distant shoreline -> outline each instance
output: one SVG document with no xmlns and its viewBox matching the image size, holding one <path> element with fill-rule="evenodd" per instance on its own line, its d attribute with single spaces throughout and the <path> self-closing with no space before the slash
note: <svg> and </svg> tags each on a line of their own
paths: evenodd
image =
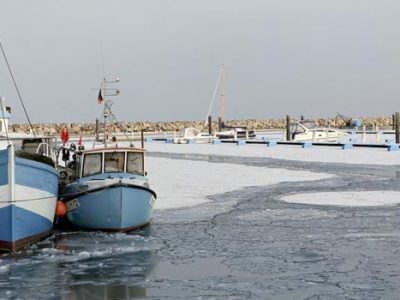
<svg viewBox="0 0 400 300">
<path fill-rule="evenodd" d="M 184 128 L 193 127 L 200 129 L 208 130 L 208 126 L 204 126 L 204 121 L 145 121 L 143 122 L 119 122 L 114 124 L 110 131 L 117 132 L 140 132 L 141 130 L 157 132 L 174 131 L 178 131 Z M 83 123 L 76 122 L 74 123 L 39 123 L 33 124 L 34 131 L 39 134 L 59 134 L 62 128 L 67 128 L 71 134 L 78 134 L 89 135 L 95 133 L 95 123 Z M 271 129 L 285 129 L 286 119 L 245 119 L 243 120 L 226 120 L 225 123 L 230 126 L 245 127 L 256 130 Z M 376 129 L 376 127 L 383 129 L 392 128 L 392 117 L 367 117 L 361 118 L 365 127 Z M 318 118 L 314 120 L 317 126 L 324 127 L 337 127 L 344 126 L 344 122 L 340 120 L 335 120 L 335 118 Z M 9 127 L 10 132 L 16 132 L 21 133 L 30 131 L 28 124 L 11 124 Z M 213 129 L 217 130 L 217 122 L 213 120 Z"/>
</svg>

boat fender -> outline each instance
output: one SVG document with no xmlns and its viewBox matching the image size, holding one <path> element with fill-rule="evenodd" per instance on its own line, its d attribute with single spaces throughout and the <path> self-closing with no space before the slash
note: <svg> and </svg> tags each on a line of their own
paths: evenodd
<svg viewBox="0 0 400 300">
<path fill-rule="evenodd" d="M 62 217 L 65 216 L 68 210 L 66 204 L 60 200 L 58 200 L 56 206 L 56 214 L 58 217 Z"/>
</svg>

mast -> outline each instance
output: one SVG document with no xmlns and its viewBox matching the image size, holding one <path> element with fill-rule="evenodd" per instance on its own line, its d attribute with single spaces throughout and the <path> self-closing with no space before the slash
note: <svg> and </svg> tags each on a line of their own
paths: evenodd
<svg viewBox="0 0 400 300">
<path fill-rule="evenodd" d="M 220 116 L 222 123 L 224 119 L 224 102 L 225 90 L 224 73 L 224 64 L 222 64 L 221 67 L 221 93 L 220 97 L 221 101 L 221 106 Z"/>
<path fill-rule="evenodd" d="M 112 112 L 111 108 L 114 102 L 108 97 L 113 96 L 118 96 L 120 92 L 118 89 L 114 88 L 108 88 L 107 85 L 111 83 L 116 83 L 120 82 L 118 76 L 116 79 L 112 81 L 108 81 L 104 78 L 100 88 L 101 90 L 101 94 L 104 95 L 104 105 L 102 114 L 101 121 L 103 121 L 104 131 L 104 139 L 103 137 L 104 146 L 107 147 L 107 139 L 108 131 L 107 126 L 107 122 L 111 117 L 111 119 L 113 123 L 116 119 L 113 113 Z"/>
</svg>

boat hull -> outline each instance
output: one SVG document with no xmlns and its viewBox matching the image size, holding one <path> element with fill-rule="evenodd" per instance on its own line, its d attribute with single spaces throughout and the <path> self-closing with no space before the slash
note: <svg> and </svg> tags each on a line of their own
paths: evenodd
<svg viewBox="0 0 400 300">
<path fill-rule="evenodd" d="M 0 250 L 7 251 L 15 251 L 48 235 L 52 228 L 56 203 L 58 192 L 58 174 L 55 169 L 43 163 L 21 158 L 16 158 L 10 161 L 10 152 L 7 150 L 0 150 Z M 14 196 L 9 195 L 12 188 Z M 14 169 L 10 176 L 10 169 Z"/>
<path fill-rule="evenodd" d="M 146 225 L 150 222 L 152 214 L 153 206 L 156 197 L 154 192 L 147 188 L 139 186 L 124 184 L 115 184 L 88 192 L 76 197 L 78 207 L 69 211 L 66 215 L 72 224 L 83 229 L 126 232 Z"/>
</svg>

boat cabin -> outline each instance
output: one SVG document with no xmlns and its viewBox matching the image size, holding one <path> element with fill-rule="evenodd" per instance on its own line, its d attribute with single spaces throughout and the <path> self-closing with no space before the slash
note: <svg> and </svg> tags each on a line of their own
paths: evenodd
<svg viewBox="0 0 400 300">
<path fill-rule="evenodd" d="M 76 153 L 75 170 L 75 176 L 78 178 L 104 173 L 110 173 L 114 172 L 121 173 L 128 173 L 145 175 L 144 166 L 144 150 L 135 148 L 105 148 L 101 149 L 97 149 L 82 151 Z"/>
</svg>

